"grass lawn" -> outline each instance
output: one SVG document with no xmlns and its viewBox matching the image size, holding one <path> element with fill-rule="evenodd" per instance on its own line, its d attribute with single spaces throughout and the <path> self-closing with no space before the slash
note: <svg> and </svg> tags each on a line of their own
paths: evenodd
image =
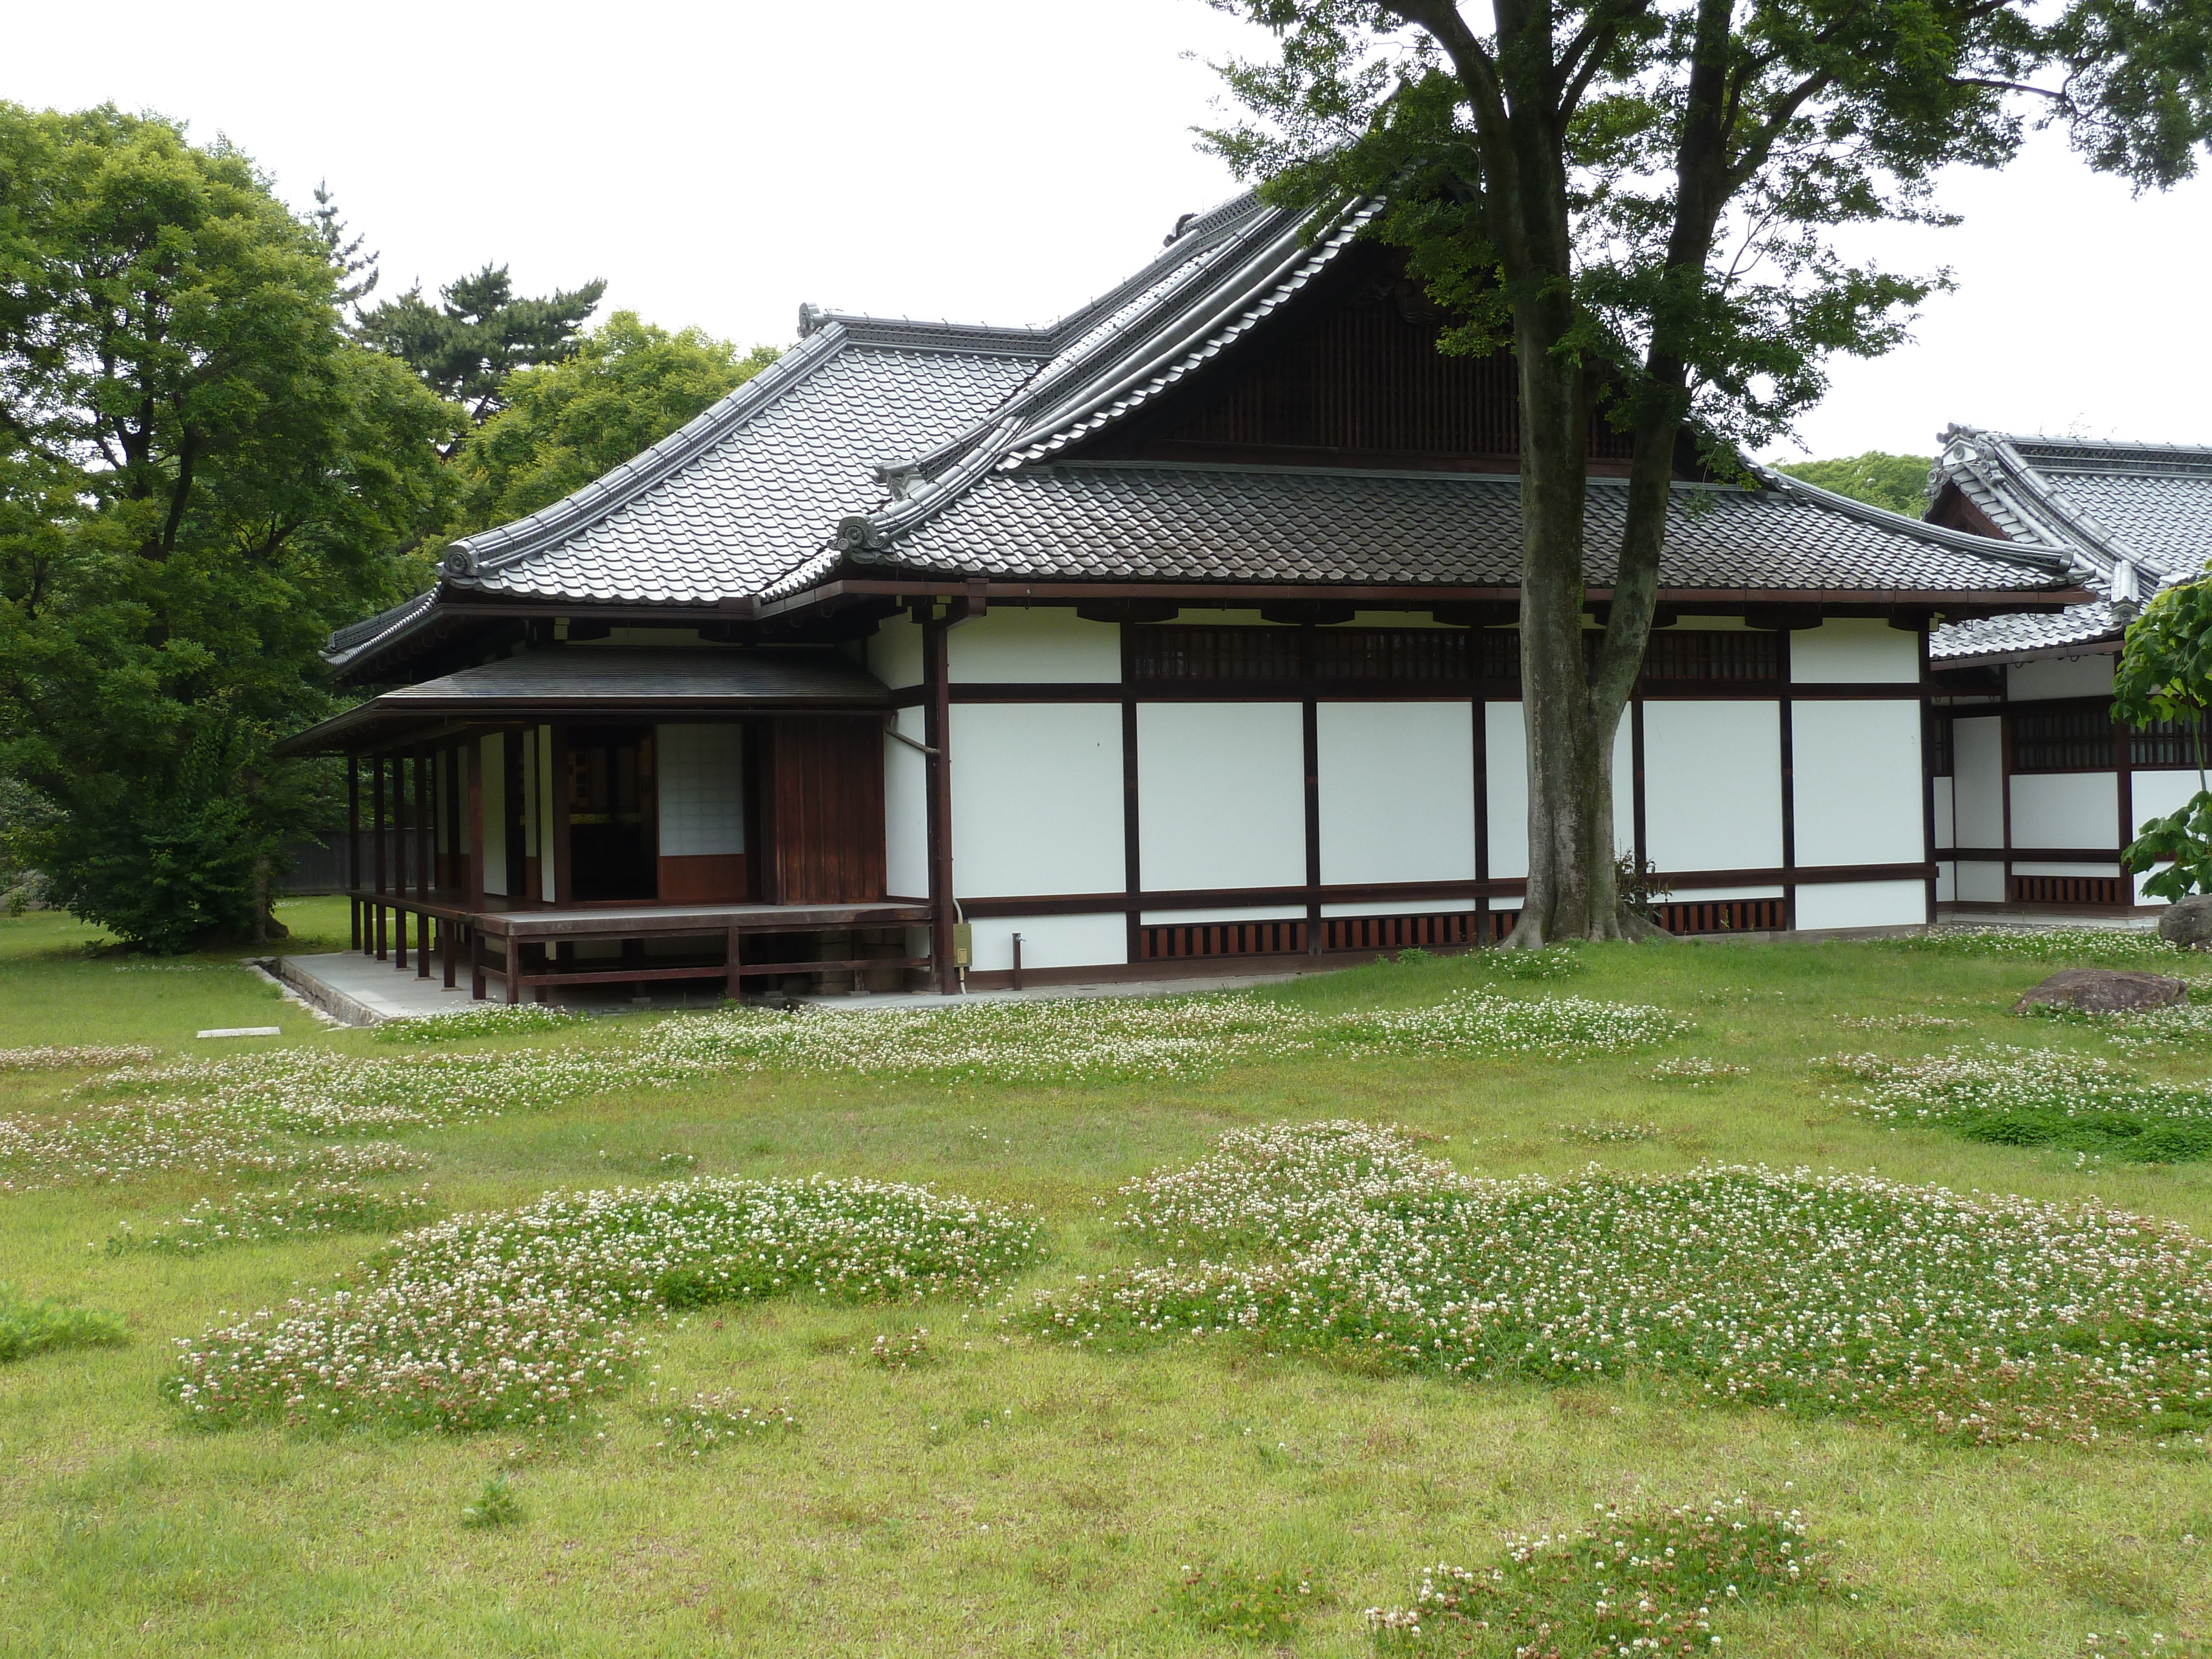
<svg viewBox="0 0 2212 1659">
<path fill-rule="evenodd" d="M 315 1233 L 204 1254 L 106 1253 L 121 1223 L 142 1233 L 256 1182 L 237 1174 L 160 1168 L 121 1182 L 0 1190 L 0 1281 L 125 1318 L 125 1343 L 54 1349 L 0 1366 L 0 1653 L 33 1655 L 1163 1654 L 1376 1654 L 1364 1609 L 1408 1606 L 1426 1568 L 1503 1563 L 1507 1538 L 1582 1528 L 1607 1504 L 1640 1514 L 1736 1498 L 1803 1512 L 1810 1542 L 1856 1595 L 1747 1600 L 1714 1618 L 1725 1654 L 1895 1656 L 2212 1653 L 2212 1469 L 2203 1433 L 1973 1447 L 1893 1421 L 1694 1402 L 1661 1379 L 1456 1382 L 1245 1336 L 1077 1347 L 1019 1316 L 1036 1292 L 1158 1259 L 1116 1226 L 1121 1183 L 1203 1158 L 1228 1130 L 1351 1116 L 1418 1131 L 1425 1152 L 1486 1176 L 1682 1173 L 1703 1163 L 1800 1166 L 2069 1203 L 2089 1197 L 2212 1237 L 2212 1161 L 2150 1164 L 1882 1124 L 1841 1101 L 1861 1086 L 1808 1060 L 1845 1050 L 1905 1059 L 1986 1040 L 2105 1056 L 2146 1081 L 2200 1091 L 2212 1073 L 2212 1036 L 2125 1053 L 2096 1028 L 2013 1018 L 2010 1002 L 2058 963 L 1842 944 L 1594 948 L 1559 982 L 1504 982 L 1474 958 L 1373 966 L 1268 988 L 1259 994 L 1308 1017 L 1431 1005 L 1468 986 L 1659 1006 L 1695 1028 L 1659 1045 L 1582 1059 L 1461 1059 L 1316 1047 L 1147 1081 L 1008 1084 L 767 1069 L 630 1085 L 534 1110 L 392 1131 L 423 1165 L 381 1186 L 422 1186 L 448 1212 L 517 1208 L 555 1190 L 697 1174 L 923 1182 L 1042 1220 L 1043 1257 L 983 1297 L 849 1305 L 786 1298 L 640 1319 L 648 1369 L 577 1429 L 553 1434 L 191 1427 L 158 1390 L 182 1340 L 350 1273 L 382 1238 Z M 323 1027 L 224 958 L 153 964 L 88 956 L 76 925 L 38 915 L 0 921 L 0 1048 L 140 1044 L 184 1060 L 299 1044 L 366 1058 L 512 1051 L 616 1054 L 657 1016 L 418 1051 Z M 1243 1572 L 1294 1593 L 1291 1622 L 1254 1640 L 1220 1629 L 1184 1579 Z M 655 1390 L 791 1414 L 799 1431 L 733 1434 L 694 1459 L 652 1403 Z M 76 1109 L 85 1070 L 0 1072 L 0 1118 L 40 1122 Z M 340 942 L 343 906 L 308 900 L 283 912 L 304 949 Z M 1714 1080 L 1652 1076 L 1654 1064 L 1693 1057 L 1745 1069 Z M 197 1042 L 198 1028 L 268 1024 L 281 1038 Z"/>
</svg>

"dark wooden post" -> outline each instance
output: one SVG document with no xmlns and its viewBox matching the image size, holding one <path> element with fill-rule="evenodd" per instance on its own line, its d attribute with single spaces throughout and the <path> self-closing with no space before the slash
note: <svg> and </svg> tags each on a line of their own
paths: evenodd
<svg viewBox="0 0 2212 1659">
<path fill-rule="evenodd" d="M 347 884 L 349 895 L 350 948 L 361 950 L 363 940 L 362 918 L 359 892 L 362 884 L 360 832 L 360 799 L 358 757 L 349 751 L 345 762 L 348 815 L 347 854 Z"/>
<path fill-rule="evenodd" d="M 426 908 L 418 912 L 417 949 L 417 978 L 427 978 L 430 972 L 431 931 L 434 922 L 427 908 L 434 884 L 434 821 L 436 811 L 436 790 L 428 750 L 418 746 L 413 758 L 417 807 L 416 822 L 418 896 Z"/>
<path fill-rule="evenodd" d="M 726 999 L 738 1001 L 741 994 L 741 929 L 732 926 L 727 931 L 726 961 L 728 974 L 726 981 Z"/>
<path fill-rule="evenodd" d="M 572 902 L 572 866 L 568 780 L 568 726 L 557 723 L 551 726 L 550 752 L 552 817 L 549 838 L 545 830 L 541 829 L 541 856 L 553 859 L 555 902 L 565 904 Z"/>
<path fill-rule="evenodd" d="M 376 960 L 387 957 L 386 925 L 384 896 L 387 890 L 386 769 L 384 757 L 380 754 L 373 757 L 373 821 L 374 890 L 377 896 L 374 904 L 374 951 Z"/>
<path fill-rule="evenodd" d="M 952 996 L 959 992 L 958 975 L 952 960 L 956 906 L 953 882 L 952 832 L 949 764 L 949 621 L 932 620 L 923 622 L 927 805 L 928 896 L 933 915 L 933 958 L 940 994 Z"/>
<path fill-rule="evenodd" d="M 469 897 L 471 981 L 471 999 L 483 1000 L 485 994 L 482 918 L 485 902 L 484 868 L 485 829 L 483 821 L 482 735 L 472 732 L 464 737 L 460 747 L 461 762 L 465 779 L 466 823 L 469 865 Z"/>
<path fill-rule="evenodd" d="M 396 970 L 404 971 L 408 965 L 409 913 L 405 904 L 409 885 L 410 803 L 405 753 L 400 750 L 392 756 L 392 878 L 394 933 L 393 964 Z"/>
</svg>

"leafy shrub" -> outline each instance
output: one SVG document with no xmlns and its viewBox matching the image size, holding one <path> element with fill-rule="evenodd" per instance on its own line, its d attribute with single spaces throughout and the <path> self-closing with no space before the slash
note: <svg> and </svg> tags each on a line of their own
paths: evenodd
<svg viewBox="0 0 2212 1659">
<path fill-rule="evenodd" d="M 118 1345 L 128 1340 L 125 1321 L 118 1315 L 48 1299 L 33 1300 L 24 1297 L 10 1285 L 0 1281 L 0 1363 L 13 1362 L 49 1351 L 70 1347 Z"/>
<path fill-rule="evenodd" d="M 1674 1509 L 1631 1518 L 1613 1509 L 1581 1532 L 1516 1540 L 1501 1565 L 1480 1572 L 1443 1564 L 1425 1571 L 1412 1607 L 1365 1611 L 1377 1651 L 1388 1655 L 1431 1655 L 1474 1651 L 1550 1656 L 1710 1652 L 1722 1644 L 1714 1623 L 1746 1601 L 1837 1593 L 1841 1589 L 1825 1558 L 1807 1547 L 1807 1529 L 1799 1511 L 1777 1512 L 1738 1498 L 1732 1503 Z"/>
<path fill-rule="evenodd" d="M 1208 1566 L 1186 1565 L 1170 1598 L 1179 1616 L 1200 1630 L 1249 1642 L 1283 1645 L 1297 1635 L 1304 1613 L 1322 1597 L 1310 1570 L 1282 1568 L 1263 1573 L 1235 1564 Z"/>
<path fill-rule="evenodd" d="M 553 1194 L 523 1211 L 460 1216 L 399 1240 L 374 1267 L 366 1285 L 307 1297 L 185 1342 L 162 1392 L 194 1421 L 213 1428 L 268 1419 L 336 1425 L 377 1419 L 444 1429 L 544 1428 L 568 1423 L 628 1380 L 642 1347 L 635 1323 L 673 1310 L 800 1294 L 855 1304 L 981 1289 L 1037 1255 L 1036 1223 L 921 1188 L 860 1181 L 757 1182 L 705 1177 L 652 1188 Z"/>
<path fill-rule="evenodd" d="M 281 1193 L 239 1192 L 225 1204 L 203 1199 L 184 1214 L 142 1236 L 124 1222 L 105 1244 L 109 1255 L 140 1252 L 189 1255 L 295 1237 L 401 1231 L 434 1220 L 442 1209 L 425 1188 L 416 1192 L 379 1192 L 342 1181 L 297 1184 Z"/>
</svg>

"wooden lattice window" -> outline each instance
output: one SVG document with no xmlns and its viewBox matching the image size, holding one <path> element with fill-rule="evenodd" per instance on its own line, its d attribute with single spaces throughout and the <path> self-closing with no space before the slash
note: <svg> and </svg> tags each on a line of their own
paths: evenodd
<svg viewBox="0 0 2212 1659">
<path fill-rule="evenodd" d="M 1780 931 L 1787 926 L 1785 901 L 1778 897 L 1671 902 L 1656 907 L 1660 925 L 1668 933 L 1677 934 L 1705 934 L 1759 931 Z"/>
<path fill-rule="evenodd" d="M 2114 763 L 2113 726 L 2108 712 L 2100 706 L 2021 714 L 2013 715 L 2013 772 L 2081 771 L 2110 769 Z"/>
<path fill-rule="evenodd" d="M 2014 874 L 2008 880 L 2010 900 L 2015 903 L 2117 907 L 2131 902 L 2125 878 Z"/>
<path fill-rule="evenodd" d="M 1307 949 L 1307 923 L 1302 919 L 1243 922 L 1212 922 L 1144 926 L 1139 929 L 1139 957 L 1141 961 L 1301 953 Z"/>
<path fill-rule="evenodd" d="M 1492 918 L 1474 911 L 1433 914 L 1328 918 L 1322 922 L 1323 951 L 1391 951 L 1414 948 L 1460 948 L 1489 942 L 1492 937 L 1486 927 Z"/>
<path fill-rule="evenodd" d="M 2193 720 L 2159 720 L 2130 733 L 2130 764 L 2136 768 L 2192 769 L 2199 765 L 2198 722 Z M 2212 745 L 2212 733 L 2207 733 L 2208 745 Z"/>
<path fill-rule="evenodd" d="M 1464 680 L 1469 678 L 1472 656 L 1468 632 L 1457 629 L 1317 629 L 1312 636 L 1315 676 L 1324 680 Z"/>
<path fill-rule="evenodd" d="M 1128 627 L 1131 678 L 1139 681 L 1284 681 L 1301 678 L 1303 667 L 1300 629 L 1291 628 L 1212 626 L 1132 626 Z"/>
<path fill-rule="evenodd" d="M 1643 673 L 1644 680 L 1670 683 L 1686 681 L 1730 683 L 1777 681 L 1781 678 L 1781 635 L 1769 631 L 1655 630 L 1649 637 Z"/>
</svg>

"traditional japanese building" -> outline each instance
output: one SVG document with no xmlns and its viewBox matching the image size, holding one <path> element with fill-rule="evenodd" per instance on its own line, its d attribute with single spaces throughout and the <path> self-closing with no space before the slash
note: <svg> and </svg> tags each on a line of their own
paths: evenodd
<svg viewBox="0 0 2212 1659">
<path fill-rule="evenodd" d="M 2166 724 L 2140 731 L 2114 722 L 2110 705 L 2114 669 L 2126 623 L 2158 588 L 2201 577 L 2212 554 L 2212 448 L 2031 437 L 1954 427 L 1945 431 L 1932 480 L 1929 520 L 2067 558 L 2094 598 L 2056 613 L 2004 616 L 1946 623 L 1933 633 L 1938 899 L 1961 910 L 2023 906 L 2124 913 L 2150 903 L 2118 860 L 2143 821 L 2179 810 L 2200 787 L 2196 729 Z"/>
<path fill-rule="evenodd" d="M 1438 316 L 1389 252 L 1343 222 L 1322 233 L 1248 197 L 1182 222 L 1159 256 L 1119 288 L 1048 328 L 994 329 L 803 310 L 799 344 L 689 427 L 552 508 L 451 546 L 435 589 L 333 636 L 329 657 L 347 684 L 381 690 L 289 746 L 348 756 L 364 827 L 352 836 L 360 947 L 429 972 L 428 949 L 514 998 L 578 982 L 814 975 L 830 985 L 1097 980 L 1493 939 L 1512 922 L 1528 868 L 1517 635 L 1518 441 L 1512 360 L 1441 355 Z M 2085 599 L 2068 550 L 1897 517 L 1777 475 L 1723 483 L 1680 451 L 1658 625 L 1614 762 L 1620 840 L 1665 873 L 1667 925 L 1680 931 L 1870 928 L 1924 922 L 1937 897 L 1927 630 L 1938 620 L 2050 612 Z M 1622 510 L 1626 440 L 1591 421 L 1589 604 L 1602 621 Z"/>
</svg>

